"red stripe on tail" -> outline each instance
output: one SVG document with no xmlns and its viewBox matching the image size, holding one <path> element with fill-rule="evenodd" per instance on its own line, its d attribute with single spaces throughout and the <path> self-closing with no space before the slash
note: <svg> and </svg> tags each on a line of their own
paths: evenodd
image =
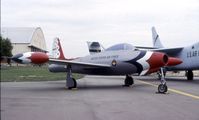
<svg viewBox="0 0 199 120">
<path fill-rule="evenodd" d="M 58 42 L 59 49 L 60 55 L 58 59 L 64 60 L 65 59 L 64 55 L 61 44 L 59 38 L 57 38 Z"/>
</svg>

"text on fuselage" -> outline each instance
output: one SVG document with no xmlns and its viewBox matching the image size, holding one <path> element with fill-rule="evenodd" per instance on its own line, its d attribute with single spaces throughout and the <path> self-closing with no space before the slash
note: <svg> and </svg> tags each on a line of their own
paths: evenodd
<svg viewBox="0 0 199 120">
<path fill-rule="evenodd" d="M 196 50 L 194 51 L 187 52 L 187 58 L 195 57 L 199 56 L 199 51 Z"/>
<path fill-rule="evenodd" d="M 115 59 L 119 57 L 118 55 L 112 55 L 110 56 L 102 56 L 92 57 L 91 60 L 96 60 L 109 59 Z"/>
</svg>

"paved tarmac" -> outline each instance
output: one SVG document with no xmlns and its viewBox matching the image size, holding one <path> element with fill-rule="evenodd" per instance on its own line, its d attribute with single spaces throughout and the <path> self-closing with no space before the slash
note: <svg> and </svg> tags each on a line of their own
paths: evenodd
<svg viewBox="0 0 199 120">
<path fill-rule="evenodd" d="M 168 78 L 168 86 L 170 89 L 167 94 L 156 94 L 157 89 L 156 86 L 160 83 L 152 77 L 134 77 L 137 79 L 132 87 L 122 87 L 124 77 L 117 77 L 87 76 L 77 81 L 79 89 L 71 90 L 64 89 L 65 81 L 37 82 L 13 82 L 1 83 L 1 120 L 199 120 L 199 78 L 193 81 L 186 81 L 184 77 L 176 77 Z"/>
</svg>

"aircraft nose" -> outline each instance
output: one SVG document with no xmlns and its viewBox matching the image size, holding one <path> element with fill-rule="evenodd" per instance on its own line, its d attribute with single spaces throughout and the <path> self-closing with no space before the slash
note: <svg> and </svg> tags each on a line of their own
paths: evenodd
<svg viewBox="0 0 199 120">
<path fill-rule="evenodd" d="M 20 59 L 18 59 L 24 55 L 22 54 L 17 54 L 13 56 L 12 57 L 11 59 L 16 62 L 18 63 L 22 63 L 22 60 Z"/>
</svg>

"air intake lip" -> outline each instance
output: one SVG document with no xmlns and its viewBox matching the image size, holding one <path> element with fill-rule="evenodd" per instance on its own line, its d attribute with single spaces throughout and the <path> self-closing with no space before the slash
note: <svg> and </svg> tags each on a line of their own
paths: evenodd
<svg viewBox="0 0 199 120">
<path fill-rule="evenodd" d="M 166 65 L 167 64 L 169 59 L 167 55 L 164 55 L 163 57 L 163 61 Z"/>
</svg>

